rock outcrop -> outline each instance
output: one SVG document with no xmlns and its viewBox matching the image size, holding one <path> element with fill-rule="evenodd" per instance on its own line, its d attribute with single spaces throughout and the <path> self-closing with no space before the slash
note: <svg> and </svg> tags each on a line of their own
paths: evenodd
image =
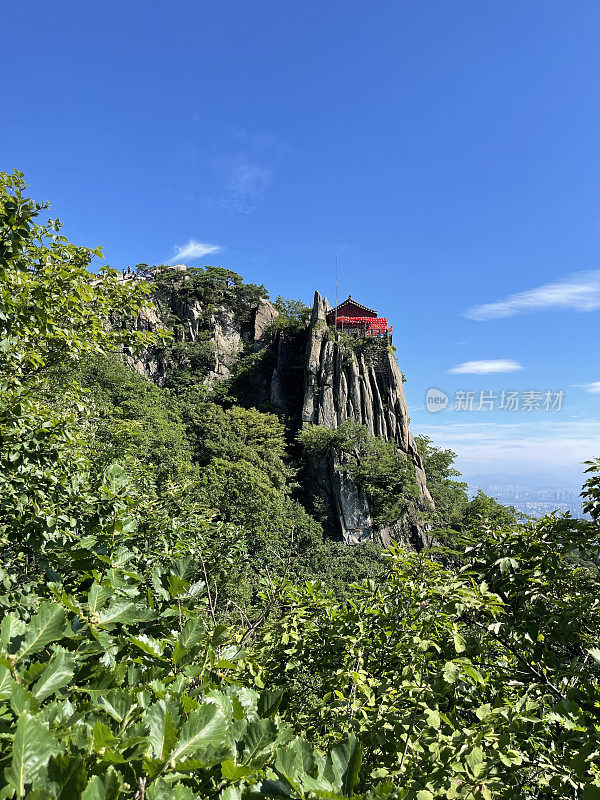
<svg viewBox="0 0 600 800">
<path fill-rule="evenodd" d="M 171 333 L 175 347 L 156 347 L 126 358 L 135 371 L 146 376 L 159 385 L 164 385 L 172 371 L 178 366 L 186 365 L 185 348 L 179 348 L 176 356 L 174 350 L 182 343 L 205 343 L 205 357 L 209 363 L 203 379 L 205 386 L 229 378 L 240 355 L 246 346 L 264 347 L 266 343 L 265 331 L 279 313 L 268 300 L 263 299 L 250 311 L 249 320 L 241 323 L 232 309 L 226 306 L 217 307 L 209 314 L 200 302 L 192 297 L 185 302 L 176 294 L 163 294 L 153 296 L 154 306 L 145 308 L 138 313 L 135 324 L 138 330 L 155 331 L 163 328 Z"/>
<path fill-rule="evenodd" d="M 422 462 L 409 427 L 409 419 L 403 387 L 403 377 L 393 352 L 384 340 L 370 343 L 371 347 L 357 352 L 341 346 L 331 334 L 326 323 L 326 315 L 330 308 L 329 303 L 316 291 L 307 338 L 304 398 L 302 410 L 302 426 L 319 425 L 333 429 L 350 420 L 364 426 L 368 434 L 392 443 L 413 462 L 422 507 L 432 506 Z M 312 464 L 312 470 L 317 487 L 328 483 L 333 489 L 333 495 L 321 495 L 324 501 L 335 506 L 342 538 L 349 543 L 371 539 L 375 534 L 365 494 L 340 469 L 339 454 L 326 458 L 327 478 L 322 475 L 324 464 Z M 416 547 L 429 545 L 428 537 L 416 520 L 378 531 L 378 537 L 385 542 L 399 538 Z"/>
</svg>

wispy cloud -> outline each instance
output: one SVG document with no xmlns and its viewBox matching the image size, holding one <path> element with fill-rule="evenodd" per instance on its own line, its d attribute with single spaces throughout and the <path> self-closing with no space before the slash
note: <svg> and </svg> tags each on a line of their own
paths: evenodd
<svg viewBox="0 0 600 800">
<path fill-rule="evenodd" d="M 585 390 L 590 393 L 596 394 L 600 394 L 600 381 L 595 381 L 597 382 L 593 382 L 586 384 L 582 385 Z"/>
<path fill-rule="evenodd" d="M 448 447 L 458 453 L 458 467 L 465 473 L 508 471 L 516 475 L 534 472 L 554 472 L 557 476 L 578 480 L 582 472 L 581 462 L 600 455 L 600 421 L 578 420 L 557 421 L 553 416 L 552 420 L 522 423 L 478 423 L 474 422 L 433 424 L 419 427 L 415 432 L 429 436 L 437 446 Z"/>
<path fill-rule="evenodd" d="M 214 209 L 244 213 L 250 213 L 256 211 L 264 201 L 270 188 L 274 184 L 278 165 L 281 160 L 290 149 L 289 145 L 277 136 L 265 132 L 249 131 L 241 129 L 232 129 L 226 131 L 217 151 L 203 151 L 194 143 L 189 143 L 181 148 L 182 157 L 193 167 L 192 178 L 196 181 L 196 172 L 205 171 L 204 185 L 213 185 L 209 195 L 199 196 L 195 190 L 190 190 L 190 197 Z"/>
<path fill-rule="evenodd" d="M 196 241 L 190 238 L 188 242 L 180 246 L 175 246 L 175 254 L 167 263 L 173 264 L 178 263 L 187 263 L 200 258 L 207 254 L 220 251 L 220 246 Z"/>
<path fill-rule="evenodd" d="M 216 205 L 224 209 L 247 213 L 254 211 L 263 200 L 267 190 L 271 183 L 273 178 L 272 170 L 265 166 L 242 159 L 240 159 L 230 165 L 228 178 L 223 192 L 216 199 Z"/>
<path fill-rule="evenodd" d="M 523 366 L 515 361 L 507 359 L 498 359 L 494 360 L 475 360 L 462 363 L 450 369 L 448 373 L 455 374 L 475 374 L 480 375 L 498 373 L 507 373 L 522 370 Z"/>
<path fill-rule="evenodd" d="M 246 151 L 261 155 L 270 160 L 284 154 L 290 150 L 289 144 L 276 135 L 264 132 L 265 131 L 252 132 L 245 129 L 233 128 L 228 131 L 228 137 L 233 141 L 239 143 Z"/>
<path fill-rule="evenodd" d="M 524 313 L 548 310 L 573 310 L 581 312 L 588 312 L 600 309 L 600 269 L 575 274 L 559 282 L 546 284 L 530 290 L 513 294 L 503 300 L 494 303 L 475 306 L 467 310 L 465 316 L 470 319 L 480 321 L 508 317 Z"/>
</svg>

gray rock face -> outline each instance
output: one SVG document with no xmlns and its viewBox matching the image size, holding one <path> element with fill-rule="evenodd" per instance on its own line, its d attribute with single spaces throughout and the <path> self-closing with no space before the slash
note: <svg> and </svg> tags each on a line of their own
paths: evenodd
<svg viewBox="0 0 600 800">
<path fill-rule="evenodd" d="M 403 387 L 403 378 L 394 355 L 385 342 L 358 354 L 341 347 L 331 336 L 325 321 L 325 317 L 330 305 L 316 292 L 308 333 L 302 422 L 303 426 L 314 424 L 334 429 L 346 421 L 351 420 L 366 427 L 367 433 L 392 443 L 413 462 L 421 496 L 419 502 L 424 507 L 433 505 L 427 486 L 423 465 L 408 425 L 409 418 Z M 340 476 L 339 461 L 328 464 L 329 478 L 334 489 L 333 498 L 343 539 L 351 544 L 378 535 L 382 540 L 399 539 L 414 546 L 426 546 L 429 542 L 417 524 L 391 527 L 375 533 L 369 514 L 368 505 L 363 493 L 347 476 Z"/>
<path fill-rule="evenodd" d="M 296 358 L 294 349 L 284 336 L 279 335 L 273 344 L 273 347 L 276 351 L 276 362 L 271 377 L 270 394 L 269 398 L 272 405 L 280 412 L 286 412 L 288 409 L 288 404 L 286 388 L 286 377 L 289 366 Z"/>
<path fill-rule="evenodd" d="M 254 341 L 260 341 L 268 326 L 279 314 L 276 308 L 267 300 L 261 298 L 255 311 L 253 322 L 253 337 Z"/>
<path fill-rule="evenodd" d="M 204 380 L 206 385 L 228 378 L 245 344 L 251 343 L 261 347 L 268 324 L 279 314 L 269 300 L 261 299 L 253 312 L 250 323 L 244 326 L 240 325 L 231 309 L 225 306 L 216 309 L 207 320 L 206 311 L 200 302 L 193 298 L 183 301 L 176 295 L 167 299 L 154 296 L 155 305 L 144 309 L 137 314 L 136 324 L 137 330 L 156 331 L 162 328 L 170 330 L 169 316 L 174 315 L 180 323 L 173 331 L 175 341 L 193 342 L 207 339 L 212 359 L 212 363 Z M 131 367 L 160 385 L 164 383 L 175 362 L 163 348 L 157 348 L 142 352 L 132 357 L 126 357 Z"/>
<path fill-rule="evenodd" d="M 209 372 L 204 382 L 209 385 L 215 381 L 230 377 L 232 369 L 243 347 L 243 341 L 240 329 L 235 320 L 233 312 L 225 308 L 220 308 L 211 316 L 209 324 L 211 347 L 214 357 L 214 366 Z"/>
<path fill-rule="evenodd" d="M 359 544 L 372 539 L 374 532 L 367 499 L 363 489 L 360 487 L 339 469 L 342 465 L 340 458 L 333 450 L 330 457 L 332 478 L 332 493 L 336 506 L 337 514 L 344 543 L 351 545 Z"/>
</svg>

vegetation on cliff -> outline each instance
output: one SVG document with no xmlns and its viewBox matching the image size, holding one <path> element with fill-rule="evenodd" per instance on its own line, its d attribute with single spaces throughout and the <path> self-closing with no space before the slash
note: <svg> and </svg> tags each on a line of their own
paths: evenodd
<svg viewBox="0 0 600 800">
<path fill-rule="evenodd" d="M 97 252 L 68 244 L 55 222 L 43 227 L 35 221 L 44 207 L 24 197 L 20 174 L 0 179 L 0 719 L 0 798 L 111 800 L 274 797 L 279 798 L 517 799 L 600 798 L 600 743 L 599 462 L 592 464 L 584 492 L 589 521 L 553 516 L 528 523 L 483 496 L 469 503 L 452 465 L 453 454 L 418 441 L 435 504 L 439 546 L 419 553 L 369 544 L 353 548 L 328 540 L 302 503 L 302 452 L 282 417 L 241 405 L 225 381 L 216 392 L 193 380 L 161 388 L 129 370 L 120 359 L 122 348 L 162 347 L 160 335 L 137 330 L 133 321 L 148 297 L 145 282 L 121 282 L 111 270 L 95 277 L 87 270 Z M 359 428 L 347 426 L 338 447 L 362 456 L 349 464 L 383 515 L 393 515 L 412 483 L 407 461 Z M 300 440 L 305 448 L 318 448 L 332 432 L 309 428 Z M 220 273 L 224 281 L 201 291 L 246 291 L 241 283 Z M 301 309 L 290 307 L 291 328 L 298 327 Z M 370 457 L 383 461 L 380 472 L 365 467 Z M 116 315 L 132 325 L 106 325 Z"/>
</svg>

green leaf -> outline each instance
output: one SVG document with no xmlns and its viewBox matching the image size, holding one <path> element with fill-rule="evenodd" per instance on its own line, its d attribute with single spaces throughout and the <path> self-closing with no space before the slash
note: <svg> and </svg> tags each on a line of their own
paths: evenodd
<svg viewBox="0 0 600 800">
<path fill-rule="evenodd" d="M 93 746 L 96 753 L 104 750 L 118 741 L 108 726 L 99 720 L 97 720 L 93 727 L 92 732 Z"/>
<path fill-rule="evenodd" d="M 150 744 L 153 757 L 165 761 L 177 741 L 179 717 L 176 708 L 162 700 L 159 700 L 149 709 L 146 715 L 146 722 L 149 727 L 149 733 L 148 737 Z"/>
<path fill-rule="evenodd" d="M 66 616 L 63 607 L 47 602 L 40 606 L 39 610 L 27 625 L 24 641 L 19 652 L 15 658 L 15 664 L 44 648 L 48 644 L 63 637 L 65 632 Z"/>
<path fill-rule="evenodd" d="M 20 677 L 21 682 L 26 685 L 32 684 L 43 672 L 48 665 L 48 661 L 44 662 L 32 661 L 29 665 L 26 670 L 23 671 Z"/>
<path fill-rule="evenodd" d="M 278 750 L 275 762 L 275 770 L 285 777 L 291 786 L 297 789 L 300 784 L 305 782 L 307 777 L 317 777 L 319 762 L 315 748 L 303 739 L 296 739 L 288 746 Z M 338 788 L 341 783 L 341 773 L 336 776 L 334 788 Z"/>
<path fill-rule="evenodd" d="M 12 676 L 9 669 L 3 665 L 0 664 L 0 699 L 10 699 L 12 687 L 16 682 Z"/>
<path fill-rule="evenodd" d="M 138 610 L 135 604 L 129 601 L 122 599 L 117 599 L 106 608 L 100 611 L 98 615 L 98 625 L 105 626 L 111 625 L 118 622 L 128 624 L 130 624 L 139 620 L 139 615 Z"/>
<path fill-rule="evenodd" d="M 128 485 L 128 477 L 124 467 L 116 463 L 107 468 L 105 471 L 104 476 L 107 486 L 113 494 L 117 494 L 119 490 Z"/>
<path fill-rule="evenodd" d="M 269 690 L 265 689 L 260 695 L 257 707 L 258 712 L 261 717 L 271 717 L 276 713 L 282 701 L 284 694 L 284 690 Z"/>
<path fill-rule="evenodd" d="M 342 791 L 345 796 L 351 796 L 358 781 L 358 777 L 362 761 L 363 749 L 361 745 L 354 734 L 350 734 L 347 742 L 338 745 L 332 749 L 331 757 L 333 762 L 337 761 L 339 765 L 342 781 L 341 787 Z"/>
<path fill-rule="evenodd" d="M 113 593 L 113 589 L 94 582 L 88 594 L 88 604 L 90 613 L 95 614 L 102 606 L 111 595 Z"/>
<path fill-rule="evenodd" d="M 50 758 L 48 769 L 48 778 L 47 783 L 52 792 L 53 800 L 70 800 L 79 798 L 87 783 L 87 775 L 82 757 L 68 755 L 61 755 Z"/>
<path fill-rule="evenodd" d="M 249 723 L 244 738 L 244 749 L 241 761 L 245 764 L 262 765 L 268 757 L 277 738 L 278 731 L 274 722 L 269 719 L 258 719 Z"/>
<path fill-rule="evenodd" d="M 416 796 L 417 800 L 434 800 L 434 795 L 428 790 L 421 790 L 417 792 Z"/>
<path fill-rule="evenodd" d="M 40 706 L 38 701 L 27 689 L 24 685 L 15 682 L 12 687 L 11 692 L 10 703 L 15 715 L 19 716 L 26 711 L 32 714 L 37 714 Z"/>
<path fill-rule="evenodd" d="M 223 790 L 219 796 L 219 800 L 242 800 L 242 787 L 238 786 L 228 786 Z"/>
<path fill-rule="evenodd" d="M 138 637 L 130 637 L 130 642 L 147 654 L 159 660 L 165 660 L 162 656 L 164 645 L 159 641 L 145 634 L 140 634 Z"/>
<path fill-rule="evenodd" d="M 92 700 L 96 702 L 97 706 L 110 715 L 116 722 L 121 723 L 132 707 L 132 700 L 130 695 L 127 691 L 119 689 L 114 689 L 99 695 L 91 694 Z"/>
<path fill-rule="evenodd" d="M 465 760 L 471 771 L 474 776 L 478 777 L 483 770 L 484 752 L 480 747 L 474 747 L 466 757 Z"/>
<path fill-rule="evenodd" d="M 0 625 L 0 641 L 4 649 L 6 651 L 12 638 L 23 633 L 26 626 L 18 617 L 14 611 L 4 616 Z"/>
<path fill-rule="evenodd" d="M 170 780 L 161 778 L 152 782 L 145 797 L 149 800 L 199 800 L 198 794 L 188 786 L 184 785 L 179 779 L 175 784 Z"/>
<path fill-rule="evenodd" d="M 453 632 L 453 638 L 455 649 L 457 653 L 461 653 L 465 651 L 466 647 L 466 642 L 462 635 L 455 629 Z"/>
<path fill-rule="evenodd" d="M 31 783 L 39 776 L 46 766 L 50 758 L 59 754 L 62 748 L 50 732 L 45 724 L 26 712 L 18 718 L 16 733 L 13 741 L 11 765 L 5 772 L 5 776 L 9 782 L 15 789 L 17 797 L 23 797 L 25 785 Z"/>
<path fill-rule="evenodd" d="M 457 664 L 452 661 L 449 661 L 445 663 L 443 671 L 443 676 L 444 680 L 448 683 L 455 683 L 458 679 L 460 674 L 460 670 Z"/>
<path fill-rule="evenodd" d="M 254 772 L 254 768 L 247 766 L 234 764 L 233 759 L 229 758 L 222 762 L 221 767 L 223 778 L 230 781 L 237 781 L 250 775 Z"/>
<path fill-rule="evenodd" d="M 195 618 L 197 619 L 190 619 L 184 626 L 178 638 L 178 642 L 187 650 L 188 650 L 202 642 L 206 634 L 206 625 L 201 619 Z"/>
<path fill-rule="evenodd" d="M 475 682 L 484 685 L 485 681 L 483 677 L 479 671 L 469 663 L 463 663 L 462 667 L 464 674 L 472 678 Z"/>
<path fill-rule="evenodd" d="M 227 734 L 226 720 L 219 708 L 213 704 L 205 704 L 198 710 L 192 712 L 184 725 L 179 738 L 174 748 L 169 755 L 169 761 L 174 767 L 178 763 L 198 754 L 203 750 L 222 744 Z"/>
<path fill-rule="evenodd" d="M 81 800 L 117 800 L 120 792 L 121 778 L 112 766 L 109 766 L 107 772 L 102 776 L 94 775 L 81 795 Z"/>
<path fill-rule="evenodd" d="M 588 652 L 596 661 L 600 663 L 600 649 L 597 648 L 593 648 L 588 650 Z"/>
<path fill-rule="evenodd" d="M 297 798 L 298 795 L 303 796 L 303 794 L 298 790 L 293 788 L 289 782 L 289 781 L 282 779 L 272 780 L 274 779 L 267 779 L 260 782 L 260 793 L 259 797 L 263 796 L 271 798 Z M 234 800 L 238 800 L 237 799 L 234 795 Z M 236 787 L 227 787 L 230 788 L 238 788 Z"/>
<path fill-rule="evenodd" d="M 190 652 L 178 642 L 176 642 L 172 654 L 171 659 L 174 664 L 180 663 Z"/>
<path fill-rule="evenodd" d="M 42 701 L 69 683 L 74 674 L 74 656 L 69 652 L 62 648 L 57 648 L 48 665 L 38 680 L 33 687 L 31 691 L 38 701 Z"/>
<path fill-rule="evenodd" d="M 440 716 L 438 712 L 434 710 L 429 709 L 426 711 L 427 725 L 435 729 L 439 729 L 441 724 L 441 720 Z"/>
</svg>

